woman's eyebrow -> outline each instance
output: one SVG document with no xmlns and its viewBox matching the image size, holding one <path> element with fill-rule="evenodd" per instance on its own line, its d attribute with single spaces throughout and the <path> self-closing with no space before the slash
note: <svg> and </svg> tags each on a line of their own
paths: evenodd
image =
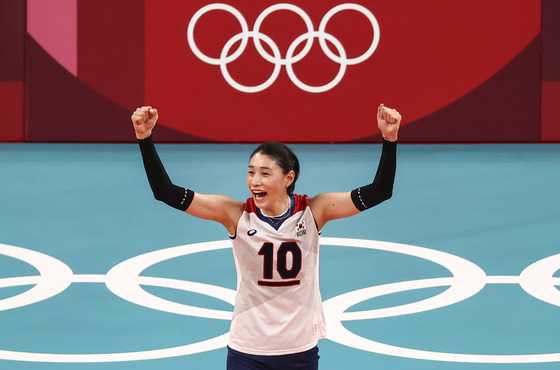
<svg viewBox="0 0 560 370">
<path fill-rule="evenodd" d="M 248 168 L 255 168 L 266 169 L 270 170 L 273 168 L 266 166 L 259 167 L 257 166 L 249 165 Z"/>
</svg>

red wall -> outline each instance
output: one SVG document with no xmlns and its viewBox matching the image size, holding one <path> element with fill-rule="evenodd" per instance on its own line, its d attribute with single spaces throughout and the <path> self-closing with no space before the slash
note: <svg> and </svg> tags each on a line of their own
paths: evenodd
<svg viewBox="0 0 560 370">
<path fill-rule="evenodd" d="M 0 128 L 0 141 L 63 142 L 129 142 L 134 140 L 129 117 L 134 107 L 149 103 L 161 111 L 157 141 L 180 142 L 256 142 L 270 140 L 290 142 L 378 142 L 380 138 L 375 122 L 375 107 L 381 102 L 399 109 L 405 118 L 399 141 L 405 142 L 560 142 L 560 29 L 560 2 L 553 0 L 416 0 L 360 0 L 358 10 L 341 10 L 325 22 L 330 54 L 321 48 L 317 36 L 307 55 L 290 63 L 286 58 L 291 46 L 297 46 L 291 55 L 299 56 L 307 41 L 292 45 L 293 41 L 306 32 L 306 16 L 316 32 L 328 13 L 342 2 L 296 0 L 291 8 L 264 13 L 275 1 L 232 1 L 233 11 L 213 10 L 201 15 L 195 25 L 192 17 L 204 7 L 215 2 L 196 0 L 0 0 L 0 50 L 7 50 L 9 58 L 0 58 L 0 100 L 9 118 Z M 231 44 L 228 62 L 209 64 L 196 51 L 218 60 L 225 44 L 242 30 L 236 15 L 247 24 L 247 48 L 238 54 L 239 42 Z M 257 37 L 265 47 L 260 53 L 253 42 Z M 260 34 L 251 33 L 261 18 Z M 336 57 L 345 52 L 349 64 Z M 193 26 L 193 39 L 189 40 L 189 25 Z"/>
<path fill-rule="evenodd" d="M 543 30 L 542 43 L 543 62 L 542 67 L 542 123 L 541 140 L 560 142 L 560 1 L 554 0 L 543 0 L 542 25 Z"/>
<path fill-rule="evenodd" d="M 0 59 L 0 104 L 2 108 L 0 128 L 0 141 L 25 141 L 25 130 L 25 43 L 26 17 L 24 0 L 0 0 L 0 49 L 2 53 Z"/>
</svg>

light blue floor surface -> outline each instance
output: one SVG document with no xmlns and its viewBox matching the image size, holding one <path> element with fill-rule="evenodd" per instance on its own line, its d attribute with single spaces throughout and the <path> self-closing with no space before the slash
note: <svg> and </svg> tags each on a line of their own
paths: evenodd
<svg viewBox="0 0 560 370">
<path fill-rule="evenodd" d="M 329 338 L 320 342 L 321 370 L 374 369 L 492 369 L 560 369 L 560 239 L 560 145 L 399 145 L 398 166 L 393 198 L 377 207 L 348 219 L 334 221 L 324 227 L 321 251 L 321 288 L 329 325 Z M 16 370 L 201 369 L 225 369 L 225 346 L 236 276 L 227 231 L 218 224 L 193 218 L 153 200 L 136 145 L 90 144 L 0 144 L 0 369 Z M 227 194 L 244 201 L 249 195 L 245 182 L 246 167 L 253 145 L 157 145 L 158 151 L 173 181 L 199 192 Z M 371 182 L 378 164 L 380 145 L 292 145 L 303 167 L 295 192 L 310 195 L 330 191 L 346 191 Z M 192 307 L 209 309 L 194 317 Z M 132 301 L 125 299 L 127 294 L 137 294 Z M 155 252 L 143 261 L 139 255 Z"/>
</svg>

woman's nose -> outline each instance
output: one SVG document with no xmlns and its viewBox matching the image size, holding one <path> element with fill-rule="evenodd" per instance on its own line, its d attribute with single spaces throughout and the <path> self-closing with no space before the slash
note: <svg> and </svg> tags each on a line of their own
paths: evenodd
<svg viewBox="0 0 560 370">
<path fill-rule="evenodd" d="M 256 185 L 260 184 L 261 180 L 261 176 L 257 174 L 255 174 L 252 179 L 252 183 L 253 185 L 258 184 Z"/>
</svg>

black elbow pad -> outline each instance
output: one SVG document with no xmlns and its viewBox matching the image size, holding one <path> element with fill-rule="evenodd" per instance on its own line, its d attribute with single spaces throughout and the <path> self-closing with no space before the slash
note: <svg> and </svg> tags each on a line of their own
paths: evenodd
<svg viewBox="0 0 560 370">
<path fill-rule="evenodd" d="M 377 183 L 374 183 L 355 189 L 351 192 L 351 197 L 354 204 L 357 209 L 361 211 L 371 208 L 379 204 L 388 199 L 392 197 L 392 186 L 380 187 Z"/>
<path fill-rule="evenodd" d="M 154 192 L 154 196 L 157 200 L 161 201 L 170 206 L 177 209 L 182 211 L 186 211 L 190 205 L 194 197 L 194 193 L 192 190 L 184 188 L 179 186 L 173 185 L 172 187 L 167 189 L 167 191 L 158 193 L 159 192 Z"/>
</svg>

